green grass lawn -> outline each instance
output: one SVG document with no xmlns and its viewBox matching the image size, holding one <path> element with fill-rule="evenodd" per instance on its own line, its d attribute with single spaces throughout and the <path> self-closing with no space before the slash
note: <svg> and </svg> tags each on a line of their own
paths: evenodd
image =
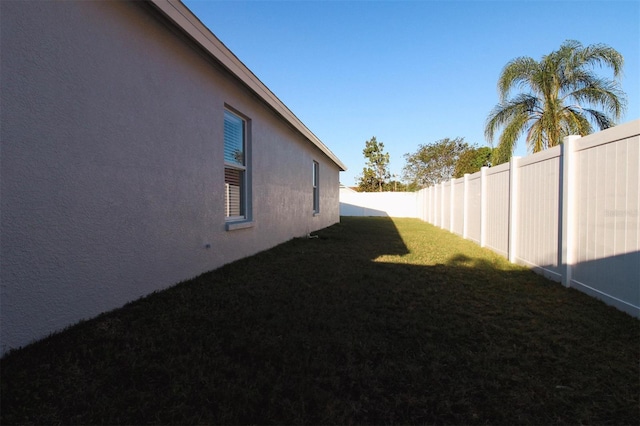
<svg viewBox="0 0 640 426">
<path fill-rule="evenodd" d="M 1 360 L 1 424 L 425 424 L 638 424 L 640 420 L 640 321 L 583 294 L 547 280 L 463 239 L 414 219 L 343 218 L 341 223 L 316 233 L 320 238 L 297 239 L 132 303 L 9 354 Z"/>
</svg>

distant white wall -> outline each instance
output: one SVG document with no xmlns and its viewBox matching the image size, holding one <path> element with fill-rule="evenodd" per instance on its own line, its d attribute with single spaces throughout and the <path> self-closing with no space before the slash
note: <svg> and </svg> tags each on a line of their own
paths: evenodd
<svg viewBox="0 0 640 426">
<path fill-rule="evenodd" d="M 417 194 L 412 192 L 379 192 L 375 193 L 359 192 L 354 191 L 347 188 L 340 188 L 340 216 L 378 216 L 401 217 L 417 217 Z"/>
<path fill-rule="evenodd" d="M 117 307 L 132 300 L 285 241 L 331 225 L 339 220 L 338 166 L 277 115 L 244 86 L 178 32 L 151 7 L 142 2 L 3 2 L 1 8 L 1 168 L 0 228 L 1 352 L 27 343 L 83 319 Z M 223 151 L 223 111 L 227 104 L 251 119 L 253 227 L 229 232 L 225 230 Z M 320 214 L 313 216 L 312 161 L 320 163 Z"/>
</svg>

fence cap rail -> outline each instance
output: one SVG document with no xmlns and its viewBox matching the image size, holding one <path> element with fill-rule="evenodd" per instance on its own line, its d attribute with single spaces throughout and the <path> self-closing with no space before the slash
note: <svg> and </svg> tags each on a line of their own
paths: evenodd
<svg viewBox="0 0 640 426">
<path fill-rule="evenodd" d="M 560 157 L 561 153 L 561 146 L 554 146 L 556 147 L 549 148 L 543 151 L 521 158 L 518 162 L 518 167 L 522 167 L 533 164 L 541 162 L 546 161 L 553 158 Z"/>
<path fill-rule="evenodd" d="M 627 139 L 635 137 L 640 137 L 640 119 L 618 125 L 614 127 L 579 138 L 576 142 L 575 147 L 576 152 L 592 148 L 597 146 L 616 142 L 623 139 Z"/>
<path fill-rule="evenodd" d="M 501 164 L 487 169 L 487 175 L 491 175 L 503 172 L 508 172 L 510 168 L 510 162 L 506 162 L 506 163 Z"/>
</svg>

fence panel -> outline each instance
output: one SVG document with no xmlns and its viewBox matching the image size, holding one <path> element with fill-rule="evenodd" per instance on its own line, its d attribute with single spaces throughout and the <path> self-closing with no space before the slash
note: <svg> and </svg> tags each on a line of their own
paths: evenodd
<svg viewBox="0 0 640 426">
<path fill-rule="evenodd" d="M 510 175 L 509 162 L 489 169 L 486 176 L 487 181 L 486 208 L 486 247 L 487 247 L 508 258 L 509 226 L 509 187 Z"/>
<path fill-rule="evenodd" d="M 575 156 L 576 173 L 575 198 L 575 248 L 570 285 L 607 301 L 630 313 L 640 311 L 640 165 L 640 136 L 637 135 L 610 142 L 606 140 L 600 132 L 577 140 Z"/>
<path fill-rule="evenodd" d="M 426 204 L 427 216 L 426 221 L 430 223 L 434 223 L 435 220 L 433 211 L 434 197 L 434 193 L 435 189 L 434 187 L 430 187 L 428 188 L 423 190 L 423 191 L 427 191 L 427 206 Z"/>
<path fill-rule="evenodd" d="M 422 189 L 416 193 L 416 206 L 417 212 L 416 217 L 426 222 L 427 215 L 428 191 L 427 189 Z"/>
<path fill-rule="evenodd" d="M 441 192 L 442 190 L 441 185 L 436 185 L 432 187 L 433 189 L 433 206 L 432 213 L 434 218 L 432 223 L 436 226 L 442 227 L 441 218 L 442 217 L 441 212 Z"/>
<path fill-rule="evenodd" d="M 558 146 L 522 159 L 518 163 L 517 183 L 518 187 L 518 197 L 515 258 L 517 262 L 537 269 L 546 276 L 557 281 L 561 281 L 561 275 L 558 252 L 559 213 L 560 177 L 560 160 L 561 148 Z"/>
<path fill-rule="evenodd" d="M 465 194 L 464 185 L 464 178 L 461 178 L 452 180 L 453 197 L 452 212 L 452 218 L 453 222 L 451 225 L 452 232 L 460 236 L 463 236 L 464 228 L 464 198 Z"/>
<path fill-rule="evenodd" d="M 470 175 L 467 182 L 468 185 L 467 192 L 468 197 L 466 214 L 467 220 L 467 232 L 466 237 L 480 245 L 481 241 L 481 228 L 482 190 L 481 173 L 477 171 L 477 173 Z"/>
<path fill-rule="evenodd" d="M 451 230 L 451 189 L 452 183 L 449 181 L 441 184 L 441 216 L 440 220 L 442 229 Z"/>
</svg>

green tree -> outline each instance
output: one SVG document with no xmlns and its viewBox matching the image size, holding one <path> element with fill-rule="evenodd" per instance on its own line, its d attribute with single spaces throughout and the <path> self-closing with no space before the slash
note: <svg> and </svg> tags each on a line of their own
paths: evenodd
<svg viewBox="0 0 640 426">
<path fill-rule="evenodd" d="M 611 47 L 601 44 L 585 46 L 576 41 L 568 40 L 561 45 L 560 49 L 542 57 L 539 62 L 529 57 L 520 57 L 511 61 L 503 68 L 497 84 L 500 102 L 490 113 L 485 126 L 485 136 L 491 144 L 497 132 L 502 129 L 494 156 L 494 164 L 508 161 L 519 138 L 526 133 L 526 141 L 529 151 L 534 153 L 560 144 L 565 136 L 575 134 L 584 136 L 593 132 L 592 122 L 601 130 L 614 126 L 626 108 L 626 97 L 620 86 L 623 62 L 623 56 Z M 613 70 L 613 79 L 604 78 L 597 75 L 593 69 L 605 66 Z M 525 91 L 509 97 L 516 89 Z"/>
<path fill-rule="evenodd" d="M 378 181 L 373 170 L 369 168 L 364 168 L 362 173 L 359 177 L 357 188 L 358 192 L 372 192 L 379 191 L 379 186 Z"/>
<path fill-rule="evenodd" d="M 388 169 L 390 159 L 389 154 L 384 152 L 384 144 L 377 141 L 375 136 L 366 142 L 363 154 L 367 160 L 366 167 L 364 168 L 358 184 L 359 190 L 364 192 L 375 191 L 383 191 L 385 184 L 390 177 Z"/>
<path fill-rule="evenodd" d="M 446 138 L 430 144 L 420 145 L 417 151 L 412 154 L 405 154 L 406 163 L 403 169 L 403 178 L 408 184 L 410 190 L 414 190 L 426 187 L 451 179 L 453 176 L 456 164 L 463 153 L 471 148 L 463 139 L 458 137 L 454 139 Z"/>
<path fill-rule="evenodd" d="M 406 192 L 407 190 L 407 185 L 402 182 L 395 179 L 395 174 L 390 181 L 386 183 L 383 187 L 383 190 L 389 192 Z"/>
<path fill-rule="evenodd" d="M 462 153 L 455 165 L 453 177 L 458 178 L 462 177 L 466 174 L 472 174 L 480 171 L 482 167 L 491 166 L 492 148 L 486 147 L 478 147 L 480 148 L 473 147 Z"/>
</svg>

